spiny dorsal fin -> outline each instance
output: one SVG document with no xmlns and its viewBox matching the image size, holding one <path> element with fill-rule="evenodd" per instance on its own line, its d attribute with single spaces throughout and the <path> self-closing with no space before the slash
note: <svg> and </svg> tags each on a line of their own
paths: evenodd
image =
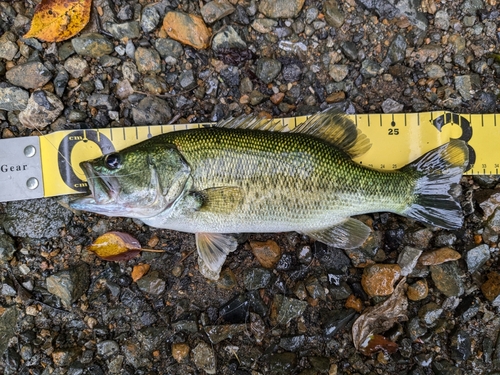
<svg viewBox="0 0 500 375">
<path fill-rule="evenodd" d="M 263 117 L 252 115 L 245 115 L 235 118 L 231 118 L 223 121 L 217 124 L 217 127 L 221 127 L 231 129 L 245 129 L 267 131 L 287 131 L 287 128 L 284 127 L 282 122 L 278 119 L 270 119 Z"/>
<path fill-rule="evenodd" d="M 298 132 L 313 135 L 329 142 L 345 152 L 351 157 L 359 156 L 365 153 L 370 149 L 371 145 L 369 140 L 344 113 L 339 111 L 335 106 L 317 114 L 310 117 L 303 123 L 296 127 L 292 132 Z"/>
</svg>

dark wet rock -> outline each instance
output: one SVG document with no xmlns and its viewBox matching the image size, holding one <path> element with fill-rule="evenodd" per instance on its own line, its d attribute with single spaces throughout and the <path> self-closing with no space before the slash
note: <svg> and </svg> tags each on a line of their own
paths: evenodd
<svg viewBox="0 0 500 375">
<path fill-rule="evenodd" d="M 171 63 L 175 60 L 180 58 L 184 52 L 184 50 L 182 46 L 179 42 L 172 39 L 164 38 L 160 38 L 155 40 L 155 48 L 158 52 L 162 58 L 166 59 L 166 63 Z"/>
<path fill-rule="evenodd" d="M 208 326 L 204 327 L 205 332 L 210 340 L 212 344 L 217 344 L 222 341 L 235 336 L 239 335 L 243 332 L 248 330 L 247 324 L 233 324 L 231 325 L 226 325 Z"/>
<path fill-rule="evenodd" d="M 130 22 L 119 23 L 114 23 L 110 22 L 106 24 L 106 28 L 108 32 L 112 34 L 115 39 L 131 38 L 132 39 L 138 38 L 140 35 L 140 27 L 138 21 L 132 21 Z"/>
<path fill-rule="evenodd" d="M 297 256 L 300 263 L 305 264 L 310 264 L 313 259 L 314 255 L 311 246 L 307 245 L 300 247 L 297 251 Z"/>
<path fill-rule="evenodd" d="M 289 298 L 279 294 L 276 294 L 274 298 L 271 309 L 271 319 L 278 324 L 286 324 L 292 320 L 302 315 L 305 310 L 307 306 L 307 302 L 292 298 Z"/>
<path fill-rule="evenodd" d="M 285 351 L 294 352 L 298 351 L 303 345 L 305 341 L 305 336 L 303 335 L 298 335 L 296 336 L 289 336 L 281 337 L 279 344 L 279 346 L 285 350 Z"/>
<path fill-rule="evenodd" d="M 193 319 L 189 319 L 185 318 L 187 319 L 183 319 L 173 322 L 171 325 L 172 329 L 176 332 L 185 332 L 194 333 L 198 332 L 198 326 L 197 322 Z"/>
<path fill-rule="evenodd" d="M 372 60 L 368 59 L 366 59 L 362 61 L 360 73 L 366 78 L 372 78 L 377 76 L 383 72 L 383 68 L 376 62 Z"/>
<path fill-rule="evenodd" d="M 297 81 L 301 78 L 302 72 L 300 67 L 296 64 L 287 64 L 283 67 L 282 71 L 282 75 L 284 80 L 288 82 L 293 82 Z"/>
<path fill-rule="evenodd" d="M 13 85 L 22 87 L 26 89 L 33 89 L 41 87 L 45 85 L 52 77 L 52 73 L 48 70 L 46 66 L 40 62 L 34 61 L 18 65 L 7 71 L 6 76 L 7 80 Z"/>
<path fill-rule="evenodd" d="M 16 249 L 14 241 L 9 235 L 5 234 L 0 234 L 0 265 L 1 265 L 5 264 L 11 260 L 12 260 L 13 256 L 16 251 Z"/>
<path fill-rule="evenodd" d="M 149 294 L 158 296 L 162 294 L 165 290 L 166 286 L 166 282 L 160 278 L 157 271 L 151 271 L 140 279 L 137 282 L 138 287 L 144 292 Z"/>
<path fill-rule="evenodd" d="M 96 58 L 104 55 L 109 54 L 113 51 L 114 47 L 113 43 L 101 34 L 93 33 L 84 34 L 79 37 L 71 38 L 72 45 L 76 53 L 83 56 L 87 56 Z"/>
<path fill-rule="evenodd" d="M 16 87 L 0 87 L 0 110 L 13 111 L 21 111 L 25 109 L 28 103 L 29 97 L 29 92 L 20 88 Z"/>
<path fill-rule="evenodd" d="M 482 244 L 468 251 L 465 258 L 466 258 L 467 266 L 469 273 L 473 273 L 481 269 L 481 268 L 490 258 L 490 250 L 488 245 Z"/>
<path fill-rule="evenodd" d="M 141 27 L 143 31 L 147 33 L 151 32 L 157 28 L 161 20 L 161 16 L 159 11 L 155 4 L 151 4 L 143 8 L 141 19 Z"/>
<path fill-rule="evenodd" d="M 440 306 L 433 302 L 431 302 L 421 307 L 418 313 L 419 318 L 420 318 L 422 323 L 426 325 L 427 327 L 431 327 L 435 324 L 442 314 L 444 310 Z"/>
<path fill-rule="evenodd" d="M 140 73 L 161 73 L 161 59 L 159 54 L 155 49 L 149 48 L 139 47 L 135 52 L 135 60 L 137 68 Z"/>
<path fill-rule="evenodd" d="M 461 296 L 464 292 L 464 285 L 462 280 L 460 276 L 461 273 L 458 268 L 456 262 L 449 262 L 437 265 L 430 266 L 431 276 L 433 281 L 438 290 L 448 297 L 457 296 Z"/>
<path fill-rule="evenodd" d="M 64 208 L 57 203 L 55 199 L 41 199 L 39 200 L 33 200 L 10 202 L 5 206 L 5 214 L 3 218 L 3 226 L 5 231 L 12 236 L 17 237 L 41 238 L 46 237 L 55 237 L 60 235 L 60 229 L 68 224 L 73 216 L 72 212 Z"/>
<path fill-rule="evenodd" d="M 89 266 L 85 263 L 81 263 L 71 267 L 69 269 L 57 272 L 50 276 L 46 279 L 47 289 L 50 293 L 55 295 L 60 298 L 61 301 L 64 306 L 69 309 L 72 303 L 78 300 L 86 291 L 90 282 L 90 271 Z"/>
<path fill-rule="evenodd" d="M 263 0 L 259 2 L 259 11 L 267 17 L 274 18 L 293 18 L 297 16 L 302 8 L 304 4 L 304 0 L 267 0 Z"/>
<path fill-rule="evenodd" d="M 408 19 L 408 21 L 422 31 L 427 30 L 428 23 L 425 14 L 419 11 L 419 6 L 416 2 L 409 0 L 397 1 L 399 0 L 360 0 L 358 1 L 368 9 L 374 10 L 380 17 L 390 19 L 404 17 Z"/>
<path fill-rule="evenodd" d="M 320 311 L 322 325 L 324 332 L 327 337 L 332 337 L 349 323 L 354 317 L 356 313 L 354 310 L 350 309 L 334 310 L 330 311 L 325 309 Z"/>
<path fill-rule="evenodd" d="M 97 348 L 97 353 L 100 357 L 104 358 L 108 358 L 116 355 L 119 351 L 119 346 L 117 342 L 112 340 L 103 340 L 105 341 L 98 342 L 96 346 Z"/>
<path fill-rule="evenodd" d="M 453 334 L 450 339 L 451 358 L 457 361 L 466 361 L 470 356 L 472 351 L 471 346 L 471 337 L 465 330 L 459 330 Z"/>
<path fill-rule="evenodd" d="M 417 316 L 413 318 L 408 321 L 407 326 L 407 332 L 409 335 L 412 341 L 414 341 L 418 338 L 426 334 L 427 330 L 428 329 L 420 324 L 420 320 Z"/>
<path fill-rule="evenodd" d="M 277 60 L 265 57 L 258 59 L 256 65 L 256 74 L 260 80 L 267 84 L 272 82 L 277 76 L 280 72 L 282 67 L 282 63 Z"/>
<path fill-rule="evenodd" d="M 234 6 L 227 0 L 216 0 L 206 3 L 200 10 L 201 14 L 205 22 L 210 24 L 215 22 L 233 13 L 235 10 Z"/>
<path fill-rule="evenodd" d="M 433 368 L 435 374 L 438 375 L 462 375 L 463 373 L 464 372 L 460 368 L 455 366 L 450 362 L 446 360 L 442 360 L 438 361 L 434 361 L 432 364 L 432 370 Z"/>
<path fill-rule="evenodd" d="M 192 88 L 196 85 L 196 81 L 192 70 L 184 70 L 179 76 L 179 82 L 180 86 L 184 89 L 188 89 Z"/>
<path fill-rule="evenodd" d="M 88 101 L 89 106 L 96 108 L 110 110 L 116 110 L 118 107 L 118 103 L 114 96 L 109 95 L 105 94 L 91 94 L 93 95 L 89 96 Z"/>
<path fill-rule="evenodd" d="M 398 257 L 397 263 L 401 268 L 401 276 L 408 276 L 413 270 L 417 264 L 419 258 L 422 253 L 422 250 L 413 247 L 407 246 L 401 251 Z"/>
<path fill-rule="evenodd" d="M 296 368 L 297 364 L 297 358 L 295 353 L 285 352 L 273 354 L 266 360 L 270 375 L 271 374 L 282 374 L 280 375 L 291 374 L 292 370 Z"/>
<path fill-rule="evenodd" d="M 132 109 L 132 115 L 135 125 L 143 125 L 164 124 L 168 123 L 172 116 L 171 110 L 167 102 L 159 98 L 151 97 L 146 97 L 142 99 L 136 107 Z"/>
<path fill-rule="evenodd" d="M 351 262 L 342 249 L 330 247 L 318 241 L 314 242 L 314 249 L 315 255 L 321 265 L 327 269 L 332 270 L 342 270 L 346 268 L 351 266 Z"/>
<path fill-rule="evenodd" d="M 8 346 L 10 339 L 15 336 L 16 331 L 17 317 L 18 319 L 19 312 L 16 306 L 12 306 L 5 309 L 0 315 L 0 356 L 5 352 Z"/>
<path fill-rule="evenodd" d="M 307 279 L 305 283 L 305 287 L 309 295 L 314 299 L 318 299 L 325 300 L 326 298 L 325 288 L 323 287 L 317 278 L 313 277 Z"/>
<path fill-rule="evenodd" d="M 57 96 L 62 97 L 66 88 L 67 84 L 69 80 L 69 75 L 67 71 L 63 69 L 61 69 L 58 73 L 54 79 L 54 83 L 55 91 Z"/>
<path fill-rule="evenodd" d="M 460 76 L 455 76 L 455 87 L 464 100 L 468 100 L 472 99 L 472 93 L 471 95 L 472 88 L 472 84 L 471 75 L 458 75 Z"/>
<path fill-rule="evenodd" d="M 243 295 L 239 295 L 234 298 L 222 306 L 219 310 L 219 316 L 227 322 L 236 324 L 246 322 L 248 318 L 250 301 Z"/>
<path fill-rule="evenodd" d="M 25 127 L 33 129 L 41 129 L 49 125 L 54 122 L 64 109 L 64 106 L 60 99 L 54 94 L 50 92 L 42 90 L 36 90 L 30 97 L 26 107 L 19 115 L 19 120 Z"/>
<path fill-rule="evenodd" d="M 389 98 L 385 100 L 384 101 L 381 106 L 384 113 L 399 113 L 403 112 L 404 108 L 404 104 L 402 104 L 390 98 Z"/>
<path fill-rule="evenodd" d="M 352 290 L 347 283 L 348 282 L 342 281 L 337 285 L 333 285 L 329 287 L 329 291 L 332 298 L 336 300 L 341 300 L 346 299 L 352 294 Z"/>
<path fill-rule="evenodd" d="M 192 358 L 193 362 L 198 369 L 204 371 L 208 374 L 216 374 L 216 357 L 213 349 L 209 345 L 204 342 L 200 342 L 196 347 L 192 349 L 193 358 Z"/>
<path fill-rule="evenodd" d="M 406 54 L 407 44 L 406 40 L 404 36 L 399 33 L 392 41 L 387 51 L 387 53 L 383 62 L 382 65 L 386 67 L 392 65 L 403 62 L 405 58 Z"/>
<path fill-rule="evenodd" d="M 267 287 L 271 281 L 272 275 L 270 271 L 263 268 L 250 268 L 244 271 L 243 282 L 247 290 L 255 290 Z"/>
<path fill-rule="evenodd" d="M 455 310 L 455 315 L 460 316 L 464 323 L 465 322 L 469 321 L 474 318 L 479 311 L 479 304 L 474 296 L 471 295 L 464 297 L 460 303 Z"/>
<path fill-rule="evenodd" d="M 246 42 L 242 39 L 236 30 L 231 26 L 227 26 L 217 33 L 214 37 L 212 41 L 212 48 L 215 52 L 219 52 L 224 49 L 245 50 L 247 46 Z"/>
</svg>

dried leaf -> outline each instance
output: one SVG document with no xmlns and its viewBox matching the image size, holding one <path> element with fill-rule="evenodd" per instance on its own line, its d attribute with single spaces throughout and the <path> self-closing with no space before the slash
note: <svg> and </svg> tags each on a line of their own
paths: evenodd
<svg viewBox="0 0 500 375">
<path fill-rule="evenodd" d="M 396 352 L 399 346 L 394 342 L 381 335 L 377 334 L 368 336 L 367 340 L 363 343 L 360 348 L 360 352 L 367 356 L 369 356 L 382 350 L 387 353 L 392 354 Z"/>
<path fill-rule="evenodd" d="M 105 260 L 118 261 L 131 259 L 137 256 L 141 250 L 141 244 L 134 238 L 126 233 L 114 231 L 106 233 L 96 239 L 88 248 L 88 250 L 94 252 L 99 257 Z"/>
<path fill-rule="evenodd" d="M 126 233 L 114 231 L 113 232 L 109 232 L 97 238 L 87 249 L 93 252 L 102 259 L 110 261 L 118 261 L 129 260 L 137 256 L 141 251 L 150 252 L 164 252 L 164 250 L 148 249 L 142 248 L 138 240 Z"/>
<path fill-rule="evenodd" d="M 144 264 L 140 263 L 140 264 L 134 266 L 132 271 L 131 276 L 134 282 L 136 282 L 140 279 L 149 271 L 150 267 L 150 265 L 148 264 Z"/>
<path fill-rule="evenodd" d="M 90 18 L 90 12 L 92 0 L 42 0 L 40 4 L 36 7 L 30 30 L 22 37 L 26 38 L 35 37 L 43 41 L 50 42 L 57 42 L 66 40 L 72 37 L 82 30 L 87 24 Z"/>
<path fill-rule="evenodd" d="M 408 305 L 408 301 L 404 289 L 406 278 L 403 278 L 396 287 L 393 294 L 385 301 L 371 308 L 368 308 L 354 323 L 352 329 L 352 334 L 355 347 L 363 352 L 363 349 L 366 349 L 370 341 L 374 335 L 389 330 L 398 320 L 408 320 L 406 313 Z"/>
</svg>

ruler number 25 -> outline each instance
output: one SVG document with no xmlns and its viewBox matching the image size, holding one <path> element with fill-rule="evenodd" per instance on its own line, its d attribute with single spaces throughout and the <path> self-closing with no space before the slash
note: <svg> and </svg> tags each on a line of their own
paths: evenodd
<svg viewBox="0 0 500 375">
<path fill-rule="evenodd" d="M 389 128 L 388 131 L 388 135 L 399 135 L 399 129 L 397 128 Z"/>
</svg>

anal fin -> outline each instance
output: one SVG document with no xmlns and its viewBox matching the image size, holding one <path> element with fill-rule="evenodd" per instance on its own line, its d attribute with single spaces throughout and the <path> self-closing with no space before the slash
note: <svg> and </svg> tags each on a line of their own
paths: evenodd
<svg viewBox="0 0 500 375">
<path fill-rule="evenodd" d="M 371 229 L 366 225 L 357 219 L 349 218 L 334 226 L 322 230 L 303 233 L 316 240 L 332 246 L 344 249 L 350 249 L 358 247 L 362 245 L 371 233 Z"/>
<path fill-rule="evenodd" d="M 213 280 L 218 280 L 221 269 L 228 254 L 236 250 L 238 244 L 236 239 L 232 235 L 216 233 L 196 233 L 195 237 L 198 255 L 198 263 L 200 268 L 200 272 L 207 278 Z"/>
</svg>

